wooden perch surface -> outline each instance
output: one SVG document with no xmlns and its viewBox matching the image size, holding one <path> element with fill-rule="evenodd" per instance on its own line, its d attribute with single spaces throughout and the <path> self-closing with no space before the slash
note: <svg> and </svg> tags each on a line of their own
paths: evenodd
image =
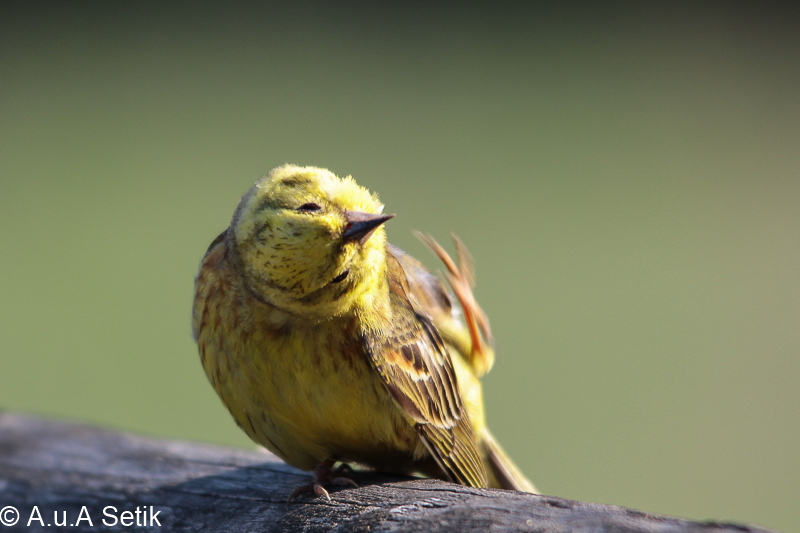
<svg viewBox="0 0 800 533">
<path fill-rule="evenodd" d="M 468 488 L 444 482 L 356 472 L 353 476 L 360 488 L 332 488 L 330 502 L 318 497 L 301 497 L 290 505 L 285 502 L 293 487 L 310 481 L 310 475 L 287 466 L 273 455 L 195 443 L 160 440 L 62 422 L 0 412 L 0 519 L 11 519 L 7 506 L 17 509 L 20 520 L 10 528 L 0 524 L 0 532 L 105 531 L 316 532 L 421 532 L 456 531 L 460 533 L 494 531 L 656 533 L 699 532 L 766 532 L 758 527 L 716 522 L 698 522 L 650 514 L 615 506 L 578 502 L 555 497 L 498 490 Z"/>
</svg>

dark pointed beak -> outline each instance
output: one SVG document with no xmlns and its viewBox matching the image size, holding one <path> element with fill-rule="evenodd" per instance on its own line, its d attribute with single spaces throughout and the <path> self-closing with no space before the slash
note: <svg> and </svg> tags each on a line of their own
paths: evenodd
<svg viewBox="0 0 800 533">
<path fill-rule="evenodd" d="M 386 215 L 379 215 L 354 211 L 344 211 L 345 219 L 347 222 L 343 236 L 344 240 L 348 242 L 357 241 L 362 245 L 370 238 L 373 233 L 379 226 L 395 216 L 394 214 Z"/>
</svg>

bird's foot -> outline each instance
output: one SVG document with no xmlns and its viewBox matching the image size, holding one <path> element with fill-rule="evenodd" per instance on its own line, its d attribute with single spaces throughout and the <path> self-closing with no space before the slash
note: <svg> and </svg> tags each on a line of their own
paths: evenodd
<svg viewBox="0 0 800 533">
<path fill-rule="evenodd" d="M 289 497 L 287 503 L 291 503 L 292 500 L 299 495 L 312 492 L 318 496 L 322 496 L 329 501 L 331 500 L 330 495 L 323 485 L 352 486 L 357 487 L 358 485 L 352 479 L 341 474 L 349 474 L 351 471 L 350 466 L 343 464 L 334 470 L 333 466 L 336 461 L 332 459 L 326 459 L 315 468 L 312 482 L 308 484 L 298 486 L 294 488 Z"/>
</svg>

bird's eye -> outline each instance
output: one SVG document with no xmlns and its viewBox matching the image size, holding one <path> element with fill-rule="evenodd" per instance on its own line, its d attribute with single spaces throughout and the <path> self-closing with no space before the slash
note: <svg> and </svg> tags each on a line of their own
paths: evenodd
<svg viewBox="0 0 800 533">
<path fill-rule="evenodd" d="M 321 210 L 321 206 L 315 203 L 306 203 L 297 208 L 297 211 L 302 212 L 316 212 Z"/>
</svg>

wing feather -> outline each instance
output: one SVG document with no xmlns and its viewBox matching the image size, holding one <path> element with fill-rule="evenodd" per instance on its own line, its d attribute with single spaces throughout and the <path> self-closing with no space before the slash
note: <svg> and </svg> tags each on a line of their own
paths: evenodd
<svg viewBox="0 0 800 533">
<path fill-rule="evenodd" d="M 372 364 L 396 401 L 415 422 L 417 431 L 439 464 L 451 479 L 465 485 L 479 487 L 486 486 L 487 480 L 472 427 L 461 397 L 450 356 L 440 334 L 425 311 L 416 307 L 409 298 L 408 280 L 402 266 L 389 249 L 387 255 L 392 317 L 388 330 L 377 333 L 373 331 L 364 333 L 364 344 Z"/>
</svg>

